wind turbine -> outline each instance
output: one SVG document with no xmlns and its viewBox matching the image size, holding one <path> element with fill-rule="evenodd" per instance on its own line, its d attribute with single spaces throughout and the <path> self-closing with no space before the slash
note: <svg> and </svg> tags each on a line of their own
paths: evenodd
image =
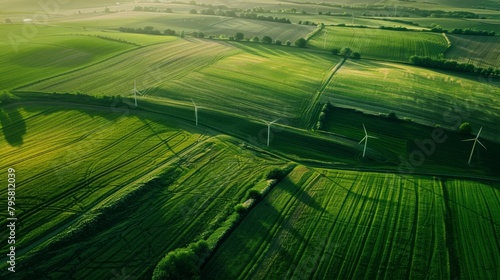
<svg viewBox="0 0 500 280">
<path fill-rule="evenodd" d="M 195 122 L 197 127 L 198 125 L 198 110 L 199 108 L 203 108 L 204 107 L 197 106 L 193 100 L 193 99 L 190 100 L 192 101 L 195 111 Z"/>
<path fill-rule="evenodd" d="M 271 122 L 264 121 L 267 125 L 268 126 L 267 137 L 267 146 L 271 145 L 270 144 L 270 134 L 271 130 L 270 132 L 271 125 L 278 121 L 279 120 L 281 119 L 277 119 Z"/>
<path fill-rule="evenodd" d="M 324 38 L 324 48 L 326 51 L 326 44 L 327 34 L 327 30 L 325 27 Z"/>
<path fill-rule="evenodd" d="M 365 134 L 365 137 L 357 144 L 361 144 L 364 140 L 365 144 L 364 142 L 363 157 L 364 159 L 366 151 L 367 146 L 368 138 L 373 138 L 378 139 L 377 137 L 369 136 L 366 129 L 364 123 L 363 126 Z"/>
<path fill-rule="evenodd" d="M 480 134 L 482 130 L 482 127 L 481 127 L 476 137 L 476 138 L 464 140 L 461 141 L 474 141 L 474 142 L 470 155 L 468 162 L 469 166 L 475 149 L 476 143 L 479 143 L 485 150 L 486 148 L 478 139 Z"/>
<path fill-rule="evenodd" d="M 133 91 L 135 102 L 135 107 L 137 107 L 137 93 L 141 95 L 143 94 L 141 92 L 137 90 L 136 85 L 136 81 L 134 78 L 134 86 Z"/>
</svg>

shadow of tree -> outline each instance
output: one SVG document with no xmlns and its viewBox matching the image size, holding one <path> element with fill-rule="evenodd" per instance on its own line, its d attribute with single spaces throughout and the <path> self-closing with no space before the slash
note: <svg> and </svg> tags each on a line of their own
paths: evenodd
<svg viewBox="0 0 500 280">
<path fill-rule="evenodd" d="M 2 127 L 2 131 L 7 142 L 12 146 L 21 146 L 23 143 L 23 137 L 26 133 L 26 124 L 21 114 L 20 113 L 18 108 L 5 108 L 0 110 L 0 122 Z"/>
</svg>

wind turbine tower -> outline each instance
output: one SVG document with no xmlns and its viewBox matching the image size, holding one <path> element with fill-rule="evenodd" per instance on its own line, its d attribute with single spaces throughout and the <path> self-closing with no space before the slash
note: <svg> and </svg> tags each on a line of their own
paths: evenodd
<svg viewBox="0 0 500 280">
<path fill-rule="evenodd" d="M 486 148 L 478 139 L 482 130 L 482 127 L 481 127 L 476 137 L 476 138 L 464 140 L 461 141 L 474 141 L 471 152 L 469 157 L 468 164 L 470 165 L 471 160 L 475 149 L 476 143 L 479 143 L 485 150 Z"/>
<path fill-rule="evenodd" d="M 198 125 L 198 110 L 199 108 L 203 108 L 204 107 L 197 106 L 193 100 L 193 99 L 190 100 L 192 101 L 195 111 L 195 122 L 197 127 Z"/>
<path fill-rule="evenodd" d="M 271 122 L 264 121 L 266 122 L 264 123 L 266 123 L 268 127 L 267 134 L 267 146 L 271 145 L 270 144 L 270 139 L 271 125 L 278 121 L 280 119 L 277 119 Z"/>
<path fill-rule="evenodd" d="M 142 94 L 141 92 L 137 90 L 136 85 L 136 81 L 134 78 L 134 86 L 133 91 L 135 103 L 135 107 L 137 107 L 137 94 L 143 95 Z"/>
<path fill-rule="evenodd" d="M 369 136 L 366 129 L 364 123 L 363 126 L 365 134 L 364 138 L 357 144 L 361 144 L 364 140 L 363 158 L 365 157 L 366 151 L 367 146 L 368 138 L 373 138 L 378 139 L 377 137 Z"/>
</svg>

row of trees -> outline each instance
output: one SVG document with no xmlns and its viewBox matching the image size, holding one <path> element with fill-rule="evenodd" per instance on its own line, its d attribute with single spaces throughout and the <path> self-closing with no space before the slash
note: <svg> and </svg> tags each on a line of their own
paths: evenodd
<svg viewBox="0 0 500 280">
<path fill-rule="evenodd" d="M 291 22 L 289 19 L 285 18 L 280 18 L 271 16 L 267 16 L 259 15 L 255 13 L 251 12 L 240 12 L 239 17 L 243 18 L 259 20 L 265 21 L 269 21 L 281 23 L 286 23 L 290 24 Z M 199 12 L 195 9 L 192 9 L 188 12 L 191 14 L 214 15 L 232 17 L 238 17 L 238 16 L 234 10 L 226 10 L 228 11 L 209 9 L 204 9 Z"/>
<path fill-rule="evenodd" d="M 361 54 L 358 52 L 354 52 L 349 48 L 347 47 L 342 49 L 336 48 L 332 49 L 331 52 L 334 55 L 338 55 L 342 56 L 346 58 L 360 59 L 361 58 Z"/>
<path fill-rule="evenodd" d="M 414 56 L 410 56 L 410 62 L 415 65 L 430 68 L 468 73 L 473 73 L 484 76 L 500 76 L 500 69 L 495 69 L 491 67 L 487 68 L 476 67 L 472 64 L 464 63 L 458 63 L 457 61 L 442 59 L 435 59 L 428 57 Z"/>
<path fill-rule="evenodd" d="M 143 28 L 119 27 L 119 31 L 121 32 L 132 33 L 144 34 L 155 35 L 163 35 L 172 36 L 176 35 L 176 31 L 171 29 L 167 29 L 163 32 L 160 31 L 151 26 L 147 26 Z"/>
<path fill-rule="evenodd" d="M 456 28 L 455 28 L 450 31 L 444 29 L 439 25 L 432 23 L 434 24 L 430 24 L 431 32 L 443 33 L 460 34 L 469 35 L 490 36 L 495 36 L 497 32 L 493 31 L 488 31 L 484 30 L 467 28 L 468 29 Z"/>
<path fill-rule="evenodd" d="M 157 7 L 137 6 L 135 7 L 134 7 L 133 11 L 137 11 L 152 12 L 168 13 L 172 13 L 173 12 L 171 8 L 165 8 L 165 9 Z"/>
</svg>

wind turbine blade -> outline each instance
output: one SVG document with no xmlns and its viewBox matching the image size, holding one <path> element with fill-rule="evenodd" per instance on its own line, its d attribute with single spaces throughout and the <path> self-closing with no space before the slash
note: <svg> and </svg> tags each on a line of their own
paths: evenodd
<svg viewBox="0 0 500 280">
<path fill-rule="evenodd" d="M 197 107 L 193 99 L 191 97 L 191 100 L 194 106 Z"/>
<path fill-rule="evenodd" d="M 471 141 L 475 141 L 477 139 L 468 139 L 464 140 L 460 140 L 463 142 Z"/>
<path fill-rule="evenodd" d="M 366 140 L 367 137 L 365 136 L 358 144 L 358 145 L 362 143 L 362 142 Z"/>
<path fill-rule="evenodd" d="M 369 135 L 367 133 L 367 131 L 365 126 L 363 123 L 364 133 L 365 131 L 365 136 Z"/>
<path fill-rule="evenodd" d="M 367 136 L 370 138 L 379 139 L 378 137 L 371 136 Z"/>
<path fill-rule="evenodd" d="M 483 145 L 478 139 L 477 142 L 478 143 L 486 150 L 488 149 L 484 146 L 486 145 Z"/>
<path fill-rule="evenodd" d="M 478 139 L 480 134 L 482 130 L 482 127 L 481 127 L 476 137 L 476 139 Z"/>
<path fill-rule="evenodd" d="M 270 123 L 273 124 L 281 119 L 282 118 L 279 118 L 275 120 Z"/>
</svg>

